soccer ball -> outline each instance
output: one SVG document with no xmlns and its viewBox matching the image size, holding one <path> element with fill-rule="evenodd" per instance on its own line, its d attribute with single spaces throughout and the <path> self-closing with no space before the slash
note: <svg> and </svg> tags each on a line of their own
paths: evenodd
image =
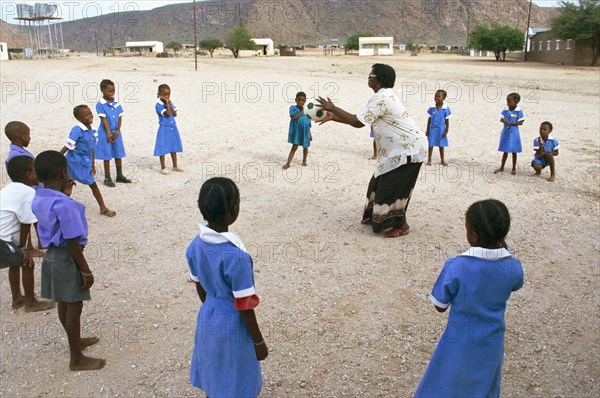
<svg viewBox="0 0 600 398">
<path fill-rule="evenodd" d="M 311 121 L 316 122 L 320 121 L 326 116 L 327 112 L 318 106 L 319 105 L 314 98 L 311 98 L 306 101 L 304 108 L 304 113 Z"/>
</svg>

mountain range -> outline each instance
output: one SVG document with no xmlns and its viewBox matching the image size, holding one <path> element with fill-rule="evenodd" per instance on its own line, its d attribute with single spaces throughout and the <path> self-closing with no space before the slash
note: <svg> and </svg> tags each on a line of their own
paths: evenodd
<svg viewBox="0 0 600 398">
<path fill-rule="evenodd" d="M 393 36 L 396 42 L 413 42 L 425 44 L 465 46 L 468 32 L 478 24 L 495 25 L 508 25 L 526 31 L 529 5 L 529 0 L 219 0 L 217 1 L 197 1 L 197 16 L 198 40 L 214 37 L 224 40 L 233 27 L 243 25 L 256 37 L 270 37 L 276 44 L 293 45 L 325 45 L 336 39 L 343 45 L 350 35 L 361 32 L 371 32 L 378 36 Z M 166 5 L 149 11 L 127 11 L 61 23 L 65 48 L 80 51 L 95 51 L 97 45 L 101 49 L 124 46 L 126 41 L 156 40 L 164 42 L 177 41 L 181 43 L 194 43 L 193 3 Z M 0 21 L 0 41 L 9 42 L 8 47 L 19 47 L 30 46 L 29 28 Z M 555 8 L 544 8 L 532 5 L 530 27 L 549 27 L 551 20 L 560 12 Z"/>
</svg>

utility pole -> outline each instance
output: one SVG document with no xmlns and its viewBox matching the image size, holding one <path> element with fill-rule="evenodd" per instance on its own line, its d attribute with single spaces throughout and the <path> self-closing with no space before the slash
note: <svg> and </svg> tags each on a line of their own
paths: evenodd
<svg viewBox="0 0 600 398">
<path fill-rule="evenodd" d="M 198 69 L 198 59 L 197 48 L 198 44 L 197 35 L 197 27 L 196 6 L 196 0 L 193 1 L 194 22 L 194 45 L 195 65 L 195 71 L 199 70 Z"/>
<path fill-rule="evenodd" d="M 529 5 L 528 17 L 527 24 L 527 28 L 525 38 L 525 45 L 524 62 L 527 62 L 528 49 L 529 45 L 529 37 L 530 21 L 532 5 L 532 0 L 530 0 Z"/>
</svg>

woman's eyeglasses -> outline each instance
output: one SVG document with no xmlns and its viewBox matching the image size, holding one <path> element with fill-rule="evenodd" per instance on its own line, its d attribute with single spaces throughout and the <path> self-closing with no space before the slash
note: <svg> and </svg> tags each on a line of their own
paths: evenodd
<svg viewBox="0 0 600 398">
<path fill-rule="evenodd" d="M 368 78 L 377 78 L 377 75 L 373 74 L 370 74 L 369 73 Z"/>
</svg>

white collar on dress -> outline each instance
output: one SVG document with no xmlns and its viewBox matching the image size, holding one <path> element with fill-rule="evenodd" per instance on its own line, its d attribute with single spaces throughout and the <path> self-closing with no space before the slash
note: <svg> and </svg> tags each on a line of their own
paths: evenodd
<svg viewBox="0 0 600 398">
<path fill-rule="evenodd" d="M 82 130 L 87 131 L 93 131 L 93 129 L 88 129 L 88 127 L 84 124 L 82 122 L 78 122 L 77 126 L 79 126 Z"/>
<path fill-rule="evenodd" d="M 474 257 L 482 259 L 491 260 L 497 260 L 508 257 L 512 257 L 512 254 L 508 252 L 505 248 L 495 249 L 490 249 L 479 247 L 470 247 L 468 250 L 461 254 L 463 256 L 467 256 Z"/>
<path fill-rule="evenodd" d="M 108 103 L 108 101 L 103 98 L 105 97 L 100 97 L 102 98 L 98 101 L 103 105 Z M 115 98 L 113 98 L 113 100 L 112 104 L 118 104 L 118 100 Z"/>
<path fill-rule="evenodd" d="M 550 133 L 547 139 L 547 141 L 550 140 L 556 140 Z"/>
<path fill-rule="evenodd" d="M 159 104 L 164 105 L 164 104 L 160 98 L 158 98 L 156 102 Z"/>
<path fill-rule="evenodd" d="M 518 106 L 513 110 L 510 110 L 508 106 L 505 107 L 504 110 L 508 110 L 512 112 L 522 111 L 523 110 L 519 107 L 521 106 L 516 105 Z"/>
<path fill-rule="evenodd" d="M 448 108 L 445 102 L 446 101 L 444 101 L 441 108 L 439 109 L 446 109 Z M 435 102 L 434 102 L 432 106 L 433 107 L 437 109 L 437 106 Z"/>
<path fill-rule="evenodd" d="M 243 251 L 246 252 L 246 248 L 241 240 L 238 236 L 231 232 L 219 233 L 204 225 L 198 223 L 200 230 L 199 236 L 204 242 L 216 244 L 231 242 L 236 246 Z"/>
</svg>

